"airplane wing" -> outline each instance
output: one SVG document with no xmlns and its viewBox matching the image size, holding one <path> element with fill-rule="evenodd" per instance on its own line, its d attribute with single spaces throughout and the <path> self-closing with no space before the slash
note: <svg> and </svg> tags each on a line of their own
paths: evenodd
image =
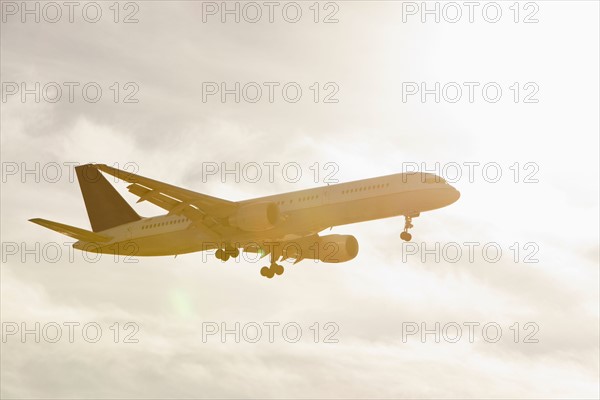
<svg viewBox="0 0 600 400">
<path fill-rule="evenodd" d="M 138 203 L 142 201 L 147 201 L 166 210 L 171 214 L 182 215 L 193 221 L 199 227 L 203 226 L 219 233 L 220 219 L 233 214 L 238 207 L 238 203 L 206 195 L 151 179 L 101 164 L 93 164 L 99 170 L 131 184 L 127 188 L 133 194 L 139 197 Z"/>
</svg>

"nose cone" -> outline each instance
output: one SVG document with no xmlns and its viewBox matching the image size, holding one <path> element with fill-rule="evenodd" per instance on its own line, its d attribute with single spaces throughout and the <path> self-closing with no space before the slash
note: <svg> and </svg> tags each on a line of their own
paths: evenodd
<svg viewBox="0 0 600 400">
<path fill-rule="evenodd" d="M 450 205 L 456 202 L 460 197 L 460 193 L 457 189 L 452 186 L 448 184 L 444 184 L 444 187 L 435 189 L 431 192 L 431 202 L 433 203 L 433 207 L 430 209 L 436 209 L 445 207 Z"/>
<path fill-rule="evenodd" d="M 445 196 L 447 198 L 444 200 L 448 201 L 443 205 L 446 206 L 452 204 L 457 201 L 460 197 L 461 195 L 459 191 L 455 188 L 454 187 L 449 185 L 450 186 L 447 190 L 447 192 Z"/>
<path fill-rule="evenodd" d="M 460 198 L 460 192 L 453 187 L 446 183 L 433 185 L 429 184 L 422 186 L 422 190 L 411 190 L 404 193 L 403 194 L 399 201 L 405 208 L 404 212 L 410 213 L 413 212 L 421 212 L 433 210 L 445 207 L 454 203 Z"/>
</svg>

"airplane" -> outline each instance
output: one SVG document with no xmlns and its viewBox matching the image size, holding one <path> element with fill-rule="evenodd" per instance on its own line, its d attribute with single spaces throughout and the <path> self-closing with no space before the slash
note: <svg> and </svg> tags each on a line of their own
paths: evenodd
<svg viewBox="0 0 600 400">
<path fill-rule="evenodd" d="M 353 260 L 358 254 L 358 241 L 354 236 L 335 234 L 320 236 L 319 233 L 331 227 L 397 216 L 405 216 L 405 223 L 400 238 L 406 242 L 412 239 L 409 229 L 413 228 L 412 220 L 423 212 L 441 208 L 456 202 L 460 196 L 459 191 L 435 174 L 416 172 L 401 173 L 279 194 L 236 202 L 210 196 L 141 176 L 102 164 L 86 164 L 75 167 L 76 173 L 92 229 L 91 231 L 39 218 L 29 221 L 76 239 L 73 248 L 95 253 L 142 256 L 169 256 L 215 249 L 215 257 L 223 261 L 238 257 L 241 251 L 260 254 L 260 258 L 270 255 L 270 265 L 261 268 L 260 274 L 269 279 L 284 273 L 284 267 L 277 261 L 290 259 L 297 263 L 305 258 L 335 263 Z M 147 201 L 167 211 L 163 216 L 141 217 L 105 178 L 102 172 L 129 183 L 128 191 L 139 198 L 137 202 Z"/>
</svg>

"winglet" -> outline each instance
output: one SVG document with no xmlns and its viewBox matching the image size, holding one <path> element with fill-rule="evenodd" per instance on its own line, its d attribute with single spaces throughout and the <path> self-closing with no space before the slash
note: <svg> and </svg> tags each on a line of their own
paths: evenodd
<svg viewBox="0 0 600 400">
<path fill-rule="evenodd" d="M 43 219 L 39 218 L 36 218 L 28 220 L 37 224 L 60 233 L 65 235 L 82 241 L 89 242 L 107 242 L 111 240 L 111 237 L 99 234 L 79 228 Z"/>
</svg>

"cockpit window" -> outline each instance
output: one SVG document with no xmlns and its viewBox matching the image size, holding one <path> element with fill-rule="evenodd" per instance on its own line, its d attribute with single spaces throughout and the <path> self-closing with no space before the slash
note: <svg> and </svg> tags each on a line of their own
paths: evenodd
<svg viewBox="0 0 600 400">
<path fill-rule="evenodd" d="M 431 184 L 440 183 L 446 183 L 446 182 L 442 177 L 435 175 L 431 174 L 427 174 L 425 177 L 425 183 Z"/>
</svg>

